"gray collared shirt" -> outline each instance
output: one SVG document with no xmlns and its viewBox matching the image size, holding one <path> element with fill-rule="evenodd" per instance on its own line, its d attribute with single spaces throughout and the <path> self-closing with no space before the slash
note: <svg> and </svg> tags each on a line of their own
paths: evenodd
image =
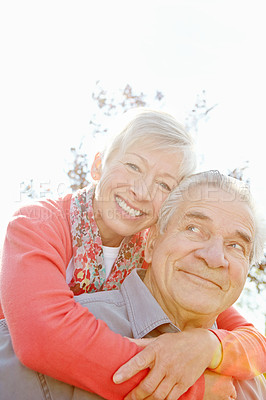
<svg viewBox="0 0 266 400">
<path fill-rule="evenodd" d="M 97 318 L 105 321 L 111 330 L 124 336 L 136 338 L 154 337 L 167 332 L 177 332 L 181 331 L 169 319 L 142 281 L 145 270 L 134 270 L 125 280 L 120 290 L 99 292 L 90 294 L 85 294 L 75 297 L 76 301 L 88 308 Z M 85 400 L 102 399 L 98 395 L 90 393 L 58 381 L 54 379 L 24 367 L 17 358 L 14 353 L 10 336 L 5 320 L 0 320 L 0 400 L 27 400 L 31 399 L 46 400 Z M 238 400 L 259 400 L 264 398 L 265 390 L 264 381 L 252 380 L 240 383 L 236 382 L 238 394 Z"/>
<path fill-rule="evenodd" d="M 179 332 L 180 330 L 173 324 L 152 295 L 142 280 L 145 274 L 145 270 L 133 270 L 125 280 L 119 290 L 107 291 L 90 294 L 83 294 L 74 298 L 82 305 L 88 308 L 96 317 L 104 320 L 111 330 L 124 336 L 133 338 L 154 337 L 167 332 Z"/>
</svg>

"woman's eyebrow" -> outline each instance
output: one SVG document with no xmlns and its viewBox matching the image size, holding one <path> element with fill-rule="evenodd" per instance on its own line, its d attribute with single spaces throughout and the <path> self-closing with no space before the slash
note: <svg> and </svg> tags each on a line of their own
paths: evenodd
<svg viewBox="0 0 266 400">
<path fill-rule="evenodd" d="M 128 154 L 130 154 L 136 156 L 142 160 L 143 162 L 147 164 L 148 162 L 148 160 L 144 157 L 136 153 L 132 152 L 128 152 Z"/>
<path fill-rule="evenodd" d="M 148 160 L 147 159 L 137 153 L 133 152 L 129 152 L 128 150 L 128 154 L 131 154 L 136 156 L 144 160 Z"/>
<path fill-rule="evenodd" d="M 148 159 L 147 159 L 140 155 L 136 153 L 132 152 L 128 152 L 128 154 L 130 154 L 136 156 L 142 160 L 147 166 L 148 164 Z M 167 172 L 165 172 L 161 174 L 163 175 L 161 176 L 167 176 L 173 179 L 177 182 L 177 181 L 176 177 Z"/>
</svg>

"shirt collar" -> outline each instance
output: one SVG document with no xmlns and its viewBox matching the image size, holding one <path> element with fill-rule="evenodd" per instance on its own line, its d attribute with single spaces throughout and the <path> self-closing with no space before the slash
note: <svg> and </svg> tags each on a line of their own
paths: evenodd
<svg viewBox="0 0 266 400">
<path fill-rule="evenodd" d="M 121 293 L 124 299 L 127 309 L 129 319 L 131 324 L 133 336 L 135 338 L 142 338 L 161 325 L 167 324 L 168 331 L 176 332 L 181 330 L 173 324 L 152 295 L 142 280 L 146 271 L 142 269 L 135 269 L 130 273 L 121 286 Z"/>
</svg>

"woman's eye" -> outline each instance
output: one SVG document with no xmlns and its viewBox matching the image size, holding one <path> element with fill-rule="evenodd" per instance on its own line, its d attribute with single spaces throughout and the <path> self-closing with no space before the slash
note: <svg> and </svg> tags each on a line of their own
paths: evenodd
<svg viewBox="0 0 266 400">
<path fill-rule="evenodd" d="M 133 170 L 137 172 L 140 172 L 140 169 L 136 164 L 132 163 L 128 163 L 130 162 L 126 163 L 127 166 Z"/>
</svg>

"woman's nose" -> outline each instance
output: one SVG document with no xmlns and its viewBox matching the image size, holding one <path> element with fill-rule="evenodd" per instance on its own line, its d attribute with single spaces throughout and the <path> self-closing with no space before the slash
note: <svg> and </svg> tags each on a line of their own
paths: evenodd
<svg viewBox="0 0 266 400">
<path fill-rule="evenodd" d="M 132 182 L 131 187 L 130 189 L 136 199 L 140 201 L 150 201 L 152 200 L 153 192 L 153 187 L 152 182 L 151 182 L 147 179 L 140 178 L 142 179 L 135 180 Z"/>
</svg>

